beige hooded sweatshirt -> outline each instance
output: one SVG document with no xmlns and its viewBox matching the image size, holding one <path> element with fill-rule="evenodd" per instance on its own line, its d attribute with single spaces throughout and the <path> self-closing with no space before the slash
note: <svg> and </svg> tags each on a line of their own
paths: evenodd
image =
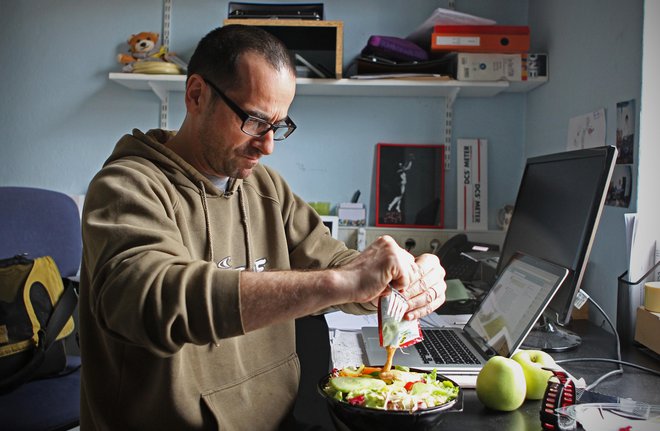
<svg viewBox="0 0 660 431">
<path fill-rule="evenodd" d="M 230 179 L 226 192 L 218 190 L 209 180 L 162 144 L 171 136 L 160 129 L 144 134 L 137 130 L 123 137 L 89 187 L 83 212 L 83 255 L 79 312 L 82 362 L 81 430 L 275 430 L 294 406 L 300 372 L 295 343 L 293 320 L 245 333 L 241 319 L 239 271 L 252 271 L 323 268 L 345 264 L 357 254 L 332 238 L 316 213 L 292 191 L 276 172 L 260 164 L 246 180 Z M 363 313 L 372 311 L 355 304 L 340 307 L 348 312 Z"/>
</svg>

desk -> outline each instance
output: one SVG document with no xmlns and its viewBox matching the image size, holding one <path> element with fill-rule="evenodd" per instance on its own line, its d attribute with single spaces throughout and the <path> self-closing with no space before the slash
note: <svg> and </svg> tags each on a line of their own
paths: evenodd
<svg viewBox="0 0 660 431">
<path fill-rule="evenodd" d="M 539 415 L 541 401 L 527 401 L 515 412 L 495 412 L 484 407 L 477 398 L 475 389 L 464 389 L 464 411 L 457 413 L 449 413 L 438 429 L 466 429 L 502 431 L 541 430 Z M 624 374 L 610 377 L 593 389 L 604 394 L 631 398 L 637 401 L 660 405 L 660 377 L 629 367 L 624 367 Z M 551 354 L 556 360 L 572 358 L 591 357 L 599 357 L 612 359 L 616 357 L 616 343 L 612 334 L 585 320 L 573 321 L 570 328 L 582 336 L 582 345 L 572 351 Z M 577 378 L 583 377 L 589 384 L 603 374 L 616 368 L 616 364 L 600 362 L 587 363 L 586 362 L 564 363 L 563 367 Z M 632 346 L 622 346 L 622 355 L 624 360 L 660 371 L 660 362 L 654 359 Z"/>
</svg>

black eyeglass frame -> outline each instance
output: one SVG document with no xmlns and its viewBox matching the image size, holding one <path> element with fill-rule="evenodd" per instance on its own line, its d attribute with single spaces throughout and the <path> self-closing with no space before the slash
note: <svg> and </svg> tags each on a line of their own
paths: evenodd
<svg viewBox="0 0 660 431">
<path fill-rule="evenodd" d="M 248 114 L 226 95 L 221 89 L 208 79 L 202 78 L 206 84 L 210 86 L 221 98 L 225 103 L 242 121 L 241 127 L 241 131 L 249 136 L 258 137 L 262 137 L 267 134 L 272 129 L 274 133 L 273 139 L 276 141 L 281 141 L 285 139 L 293 133 L 297 127 L 293 120 L 288 116 L 283 120 L 286 125 L 278 124 L 273 124 L 267 121 Z M 263 132 L 257 133 L 252 133 L 245 130 L 245 125 L 248 120 L 256 121 L 258 123 L 268 126 Z M 275 132 L 279 129 L 288 129 L 282 137 L 276 137 Z"/>
</svg>

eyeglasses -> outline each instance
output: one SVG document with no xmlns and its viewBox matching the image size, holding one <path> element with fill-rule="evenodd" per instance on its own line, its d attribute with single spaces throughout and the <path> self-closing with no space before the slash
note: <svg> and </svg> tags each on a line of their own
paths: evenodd
<svg viewBox="0 0 660 431">
<path fill-rule="evenodd" d="M 220 96 L 225 103 L 242 121 L 241 130 L 247 135 L 255 137 L 261 137 L 265 135 L 271 130 L 273 130 L 273 139 L 276 141 L 281 141 L 287 138 L 297 127 L 293 121 L 288 116 L 279 124 L 273 124 L 261 119 L 248 114 L 243 110 L 220 90 L 217 86 L 205 78 L 202 79 Z"/>
</svg>

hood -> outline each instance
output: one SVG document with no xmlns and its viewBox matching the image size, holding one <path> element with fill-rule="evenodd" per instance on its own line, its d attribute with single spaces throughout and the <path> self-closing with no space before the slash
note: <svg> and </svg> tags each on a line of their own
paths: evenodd
<svg viewBox="0 0 660 431">
<path fill-rule="evenodd" d="M 132 133 L 123 136 L 118 142 L 110 156 L 105 162 L 104 166 L 109 164 L 116 160 L 137 157 L 148 160 L 158 166 L 168 177 L 173 184 L 186 186 L 201 189 L 203 184 L 204 193 L 211 195 L 222 195 L 229 197 L 235 194 L 242 183 L 242 179 L 230 178 L 225 192 L 216 188 L 213 183 L 187 162 L 163 144 L 174 136 L 176 132 L 159 129 L 153 129 L 145 133 L 135 128 Z"/>
<path fill-rule="evenodd" d="M 213 242 L 213 232 L 211 227 L 207 196 L 221 196 L 228 199 L 238 195 L 241 218 L 241 224 L 244 230 L 247 270 L 254 270 L 253 264 L 250 231 L 247 203 L 241 187 L 243 179 L 230 178 L 225 191 L 220 190 L 207 178 L 177 154 L 163 144 L 174 136 L 175 132 L 158 129 L 149 130 L 146 134 L 135 128 L 131 134 L 122 136 L 110 156 L 103 165 L 106 166 L 118 160 L 129 160 L 133 158 L 149 161 L 165 174 L 175 187 L 186 187 L 198 190 L 200 197 L 205 219 L 207 242 L 207 260 L 214 263 Z"/>
</svg>

